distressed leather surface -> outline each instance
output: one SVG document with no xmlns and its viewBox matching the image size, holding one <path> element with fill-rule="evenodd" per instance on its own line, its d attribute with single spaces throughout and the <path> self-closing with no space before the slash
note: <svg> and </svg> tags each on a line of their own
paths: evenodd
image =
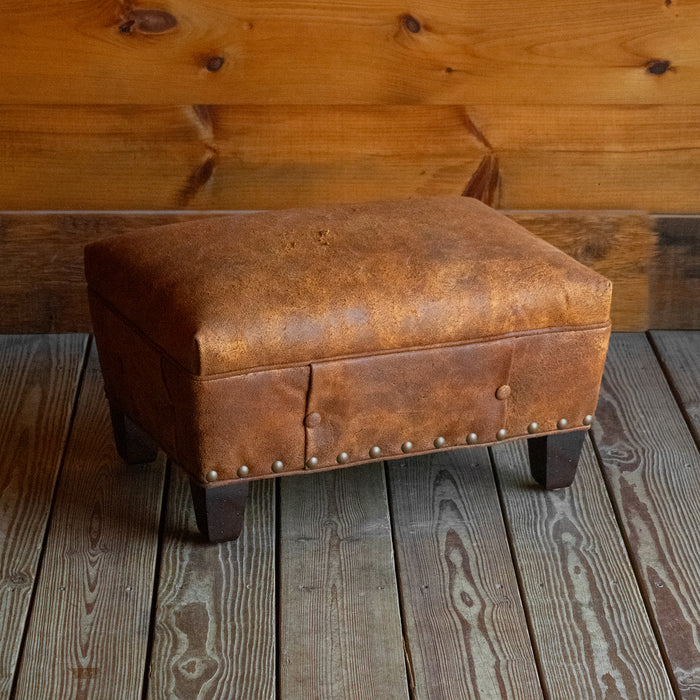
<svg viewBox="0 0 700 700">
<path fill-rule="evenodd" d="M 308 362 L 328 358 L 458 342 L 535 329 L 595 324 L 606 320 L 611 286 L 606 280 L 477 200 L 463 197 L 436 197 L 412 200 L 262 213 L 183 223 L 96 242 L 85 249 L 86 274 L 90 290 L 108 302 L 181 365 L 194 374 L 206 376 L 265 367 Z"/>
<path fill-rule="evenodd" d="M 443 197 L 312 210 L 296 210 L 175 225 L 89 245 L 85 255 L 91 310 L 107 394 L 200 483 L 214 469 L 222 480 L 235 479 L 240 465 L 248 466 L 248 478 L 273 477 L 272 462 L 283 461 L 283 474 L 301 473 L 308 459 L 316 458 L 318 469 L 338 467 L 337 454 L 347 452 L 349 465 L 373 460 L 368 450 L 377 445 L 383 459 L 401 455 L 404 442 L 411 441 L 413 454 L 435 450 L 434 438 L 444 437 L 446 450 L 466 445 L 468 434 L 477 433 L 479 445 L 495 443 L 498 431 L 505 428 L 507 439 L 528 436 L 528 424 L 538 422 L 538 435 L 555 432 L 560 418 L 568 420 L 568 429 L 582 429 L 584 416 L 594 414 L 609 336 L 610 283 L 475 200 Z"/>
</svg>

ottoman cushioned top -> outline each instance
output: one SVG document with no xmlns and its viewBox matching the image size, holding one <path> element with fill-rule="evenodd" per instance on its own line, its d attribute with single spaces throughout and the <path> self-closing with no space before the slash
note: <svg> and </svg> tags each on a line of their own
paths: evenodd
<svg viewBox="0 0 700 700">
<path fill-rule="evenodd" d="M 87 246 L 86 271 L 89 289 L 187 371 L 202 377 L 276 366 L 288 366 L 326 358 L 372 354 L 406 348 L 456 343 L 542 329 L 590 326 L 608 322 L 609 282 L 476 200 L 462 197 L 434 197 L 424 199 L 260 213 L 195 221 L 127 234 Z"/>
</svg>

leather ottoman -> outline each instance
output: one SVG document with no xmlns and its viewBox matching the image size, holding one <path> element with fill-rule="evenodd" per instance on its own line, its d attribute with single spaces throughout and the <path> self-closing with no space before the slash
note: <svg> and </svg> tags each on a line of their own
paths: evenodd
<svg viewBox="0 0 700 700">
<path fill-rule="evenodd" d="M 85 258 L 91 313 L 118 450 L 127 461 L 149 461 L 159 446 L 189 474 L 199 528 L 212 542 L 235 538 L 239 534 L 249 481 L 354 465 L 380 459 L 528 438 L 532 475 L 545 488 L 566 487 L 573 479 L 582 443 L 595 409 L 608 341 L 611 283 L 477 200 L 461 197 L 431 198 L 269 212 L 194 221 L 125 234 L 86 246 Z"/>
</svg>

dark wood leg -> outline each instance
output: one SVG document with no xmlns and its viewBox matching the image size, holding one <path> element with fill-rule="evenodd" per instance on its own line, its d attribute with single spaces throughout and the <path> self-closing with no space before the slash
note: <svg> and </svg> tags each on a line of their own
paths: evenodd
<svg viewBox="0 0 700 700">
<path fill-rule="evenodd" d="M 156 459 L 158 452 L 158 445 L 138 426 L 129 418 L 121 410 L 116 404 L 109 402 L 110 414 L 117 451 L 120 456 L 126 463 L 133 464 L 151 462 Z"/>
<path fill-rule="evenodd" d="M 546 489 L 556 489 L 570 486 L 574 479 L 585 436 L 587 430 L 580 430 L 570 432 L 532 438 L 528 439 L 528 447 L 531 473 L 536 482 Z"/>
<path fill-rule="evenodd" d="M 242 529 L 246 501 L 249 489 L 248 482 L 232 483 L 206 487 L 190 480 L 191 491 L 197 524 L 201 533 L 212 543 L 228 541 L 237 539 Z"/>
</svg>

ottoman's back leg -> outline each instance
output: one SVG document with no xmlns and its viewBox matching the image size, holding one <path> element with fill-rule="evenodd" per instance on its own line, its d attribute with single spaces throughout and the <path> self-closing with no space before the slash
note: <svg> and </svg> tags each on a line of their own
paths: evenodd
<svg viewBox="0 0 700 700">
<path fill-rule="evenodd" d="M 246 501 L 248 493 L 248 482 L 218 485 L 206 487 L 190 480 L 191 491 L 197 524 L 200 531 L 210 542 L 222 542 L 236 539 L 240 534 L 243 523 Z"/>
<path fill-rule="evenodd" d="M 547 489 L 555 489 L 569 486 L 574 480 L 583 443 L 587 430 L 579 430 L 570 432 L 537 437 L 528 439 L 528 447 L 531 473 L 534 479 L 542 486 Z"/>
<path fill-rule="evenodd" d="M 137 464 L 155 461 L 158 453 L 158 446 L 151 437 L 147 434 L 127 416 L 123 413 L 116 403 L 109 401 L 110 414 L 117 452 L 122 459 L 129 464 Z"/>
</svg>

